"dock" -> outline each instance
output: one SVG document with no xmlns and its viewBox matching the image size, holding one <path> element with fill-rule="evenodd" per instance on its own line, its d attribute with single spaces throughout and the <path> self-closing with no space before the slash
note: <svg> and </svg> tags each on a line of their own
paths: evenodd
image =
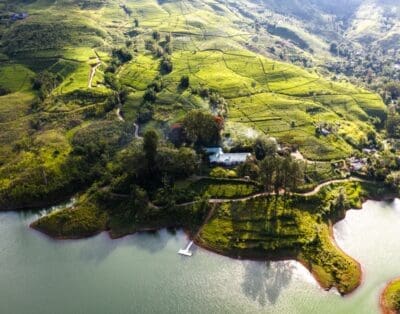
<svg viewBox="0 0 400 314">
<path fill-rule="evenodd" d="M 195 236 L 193 237 L 192 238 L 192 239 L 196 239 L 200 234 L 202 230 L 206 224 L 211 218 L 212 217 L 216 207 L 216 204 L 213 204 L 213 205 L 207 216 L 204 221 L 202 225 Z M 185 256 L 191 257 L 192 256 L 192 252 L 190 250 L 193 244 L 193 241 L 190 241 L 188 245 L 187 245 L 185 249 L 180 249 L 178 252 L 178 254 Z"/>
<path fill-rule="evenodd" d="M 190 252 L 190 249 L 193 244 L 193 241 L 191 241 L 186 247 L 185 249 L 180 249 L 178 252 L 178 254 L 185 256 L 191 257 L 192 256 L 192 252 Z"/>
</svg>

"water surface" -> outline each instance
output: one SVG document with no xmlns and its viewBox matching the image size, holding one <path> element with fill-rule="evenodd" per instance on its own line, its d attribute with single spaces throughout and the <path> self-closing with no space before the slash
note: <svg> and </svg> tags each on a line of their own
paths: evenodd
<svg viewBox="0 0 400 314">
<path fill-rule="evenodd" d="M 400 202 L 396 201 L 390 203 L 368 201 L 361 210 L 348 211 L 346 219 L 336 225 L 334 231 L 337 242 L 343 249 L 362 264 L 364 273 L 364 282 L 356 292 L 344 298 L 333 291 L 327 292 L 321 289 L 303 266 L 295 261 L 273 262 L 255 262 L 230 259 L 196 248 L 192 258 L 179 257 L 176 252 L 188 242 L 183 232 L 170 233 L 164 230 L 154 234 L 139 234 L 111 241 L 105 233 L 90 239 L 66 241 L 55 241 L 27 227 L 29 223 L 38 217 L 38 213 L 0 213 L 0 313 L 32 314 L 129 313 L 311 313 L 378 313 L 378 297 L 386 282 L 400 275 Z"/>
</svg>

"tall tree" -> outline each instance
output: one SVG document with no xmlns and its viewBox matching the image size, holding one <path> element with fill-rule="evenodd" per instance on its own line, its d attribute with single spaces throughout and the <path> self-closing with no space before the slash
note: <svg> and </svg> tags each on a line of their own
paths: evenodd
<svg viewBox="0 0 400 314">
<path fill-rule="evenodd" d="M 267 156 L 273 156 L 276 154 L 277 150 L 277 144 L 275 140 L 266 136 L 261 136 L 256 139 L 254 144 L 253 146 L 253 150 L 255 155 L 258 160 L 262 160 Z"/>
<path fill-rule="evenodd" d="M 146 157 L 149 168 L 150 169 L 154 169 L 155 161 L 157 153 L 158 144 L 159 138 L 157 132 L 152 129 L 145 132 L 144 136 L 143 149 Z"/>
</svg>

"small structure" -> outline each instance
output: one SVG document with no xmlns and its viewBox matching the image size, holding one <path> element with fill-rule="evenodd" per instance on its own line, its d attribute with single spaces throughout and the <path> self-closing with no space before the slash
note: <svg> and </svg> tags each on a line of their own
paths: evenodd
<svg viewBox="0 0 400 314">
<path fill-rule="evenodd" d="M 211 164 L 220 165 L 228 167 L 237 165 L 246 162 L 246 160 L 252 155 L 249 153 L 224 153 L 221 147 L 208 147 L 210 148 L 205 148 L 205 152 L 209 155 L 209 160 Z"/>
<path fill-rule="evenodd" d="M 377 153 L 377 150 L 374 148 L 363 148 L 362 151 L 363 153 L 368 154 L 373 154 Z"/>
<path fill-rule="evenodd" d="M 192 256 L 192 252 L 190 252 L 190 249 L 193 244 L 193 241 L 191 241 L 187 246 L 185 249 L 180 249 L 178 252 L 179 256 L 180 255 L 191 257 Z"/>
<path fill-rule="evenodd" d="M 320 132 L 323 136 L 327 136 L 331 133 L 328 129 L 324 128 L 322 128 L 321 127 Z"/>
<path fill-rule="evenodd" d="M 367 159 L 365 158 L 359 159 L 361 158 L 351 157 L 348 161 L 350 165 L 350 171 L 354 172 L 358 172 L 362 170 L 367 164 Z"/>
<path fill-rule="evenodd" d="M 22 20 L 26 19 L 28 16 L 28 14 L 26 13 L 13 13 L 11 16 L 11 20 L 13 21 Z"/>
<path fill-rule="evenodd" d="M 221 147 L 207 147 L 205 148 L 204 149 L 205 153 L 208 155 L 223 154 L 223 151 Z"/>
</svg>

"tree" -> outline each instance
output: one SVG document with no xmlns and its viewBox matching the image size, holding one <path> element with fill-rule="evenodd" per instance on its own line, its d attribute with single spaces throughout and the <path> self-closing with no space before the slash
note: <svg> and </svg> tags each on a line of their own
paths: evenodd
<svg viewBox="0 0 400 314">
<path fill-rule="evenodd" d="M 397 138 L 400 137 L 400 115 L 394 112 L 390 113 L 389 113 L 387 118 L 386 125 L 386 130 L 389 136 Z"/>
<path fill-rule="evenodd" d="M 105 83 L 109 86 L 114 90 L 116 91 L 120 91 L 122 88 L 122 87 L 117 77 L 114 73 L 108 72 L 106 74 L 105 72 L 104 79 Z"/>
<path fill-rule="evenodd" d="M 134 25 L 136 28 L 139 27 L 139 21 L 136 17 L 134 20 Z"/>
<path fill-rule="evenodd" d="M 385 184 L 389 185 L 389 186 L 398 190 L 400 186 L 400 171 L 396 171 L 392 172 L 387 176 L 385 180 Z"/>
<path fill-rule="evenodd" d="M 197 169 L 198 165 L 198 159 L 196 154 L 194 150 L 190 148 L 184 147 L 178 149 L 167 147 L 163 147 L 158 150 L 156 161 L 157 167 L 161 171 L 162 176 L 171 178 L 172 179 L 185 178 L 189 176 L 194 174 Z"/>
<path fill-rule="evenodd" d="M 113 57 L 118 59 L 120 62 L 121 63 L 125 63 L 131 61 L 133 57 L 131 53 L 125 48 L 121 48 L 117 49 L 113 49 L 112 54 Z"/>
<path fill-rule="evenodd" d="M 305 164 L 301 161 L 296 160 L 291 157 L 287 157 L 290 158 L 290 162 L 288 172 L 288 179 L 286 183 L 285 190 L 292 191 L 294 191 L 298 189 L 299 185 L 303 183 L 304 182 L 305 168 Z"/>
<path fill-rule="evenodd" d="M 285 193 L 292 191 L 294 191 L 298 188 L 299 184 L 303 182 L 304 176 L 304 168 L 301 162 L 297 161 L 291 156 L 287 156 L 284 158 L 276 155 L 274 156 L 267 156 L 259 163 L 260 167 L 260 180 L 266 191 L 270 191 L 274 190 L 277 195 L 281 189 L 285 189 Z"/>
<path fill-rule="evenodd" d="M 33 89 L 38 90 L 40 98 L 44 99 L 46 97 L 62 82 L 62 78 L 59 74 L 55 74 L 47 71 L 44 71 L 40 73 L 33 79 L 32 84 Z"/>
<path fill-rule="evenodd" d="M 180 83 L 180 87 L 184 89 L 188 88 L 190 84 L 190 81 L 189 76 L 185 75 L 184 74 L 181 78 Z"/>
<path fill-rule="evenodd" d="M 161 59 L 160 70 L 161 74 L 167 74 L 171 73 L 173 69 L 173 65 L 170 57 L 169 56 L 167 57 L 164 56 L 162 60 Z"/>
<path fill-rule="evenodd" d="M 265 191 L 270 192 L 275 185 L 276 176 L 277 172 L 277 167 L 279 159 L 271 156 L 270 156 L 263 159 L 260 164 L 260 180 L 265 190 Z"/>
<path fill-rule="evenodd" d="M 273 139 L 265 136 L 259 136 L 255 141 L 253 148 L 254 153 L 257 159 L 258 160 L 262 160 L 267 156 L 274 156 L 277 152 L 277 144 L 276 140 Z"/>
<path fill-rule="evenodd" d="M 204 112 L 200 110 L 192 110 L 187 114 L 183 120 L 182 124 L 187 140 L 198 145 L 210 145 L 217 144 L 220 138 L 220 131 L 214 116 L 207 112 Z"/>
<path fill-rule="evenodd" d="M 144 94 L 143 98 L 145 102 L 154 103 L 156 100 L 157 95 L 155 90 L 154 87 L 150 86 L 152 87 L 148 87 Z"/>
<path fill-rule="evenodd" d="M 150 129 L 144 134 L 143 149 L 148 165 L 150 169 L 154 167 L 157 151 L 159 138 L 157 133 L 154 129 Z"/>
<path fill-rule="evenodd" d="M 400 96 L 400 83 L 391 82 L 385 85 L 385 90 L 388 94 L 389 92 L 390 97 L 394 100 L 398 99 Z"/>
<path fill-rule="evenodd" d="M 242 177 L 248 176 L 249 177 L 253 180 L 255 180 L 259 179 L 260 175 L 260 168 L 258 164 L 252 160 L 247 160 L 246 162 L 241 164 L 237 167 L 237 171 L 239 176 Z"/>
<path fill-rule="evenodd" d="M 173 47 L 171 43 L 167 43 L 164 48 L 164 50 L 167 54 L 171 55 L 173 51 Z"/>
<path fill-rule="evenodd" d="M 330 52 L 335 55 L 339 54 L 338 53 L 338 47 L 337 43 L 331 43 L 330 46 Z"/>
<path fill-rule="evenodd" d="M 159 41 L 161 37 L 160 33 L 157 31 L 153 31 L 152 36 L 155 41 Z"/>
<path fill-rule="evenodd" d="M 342 210 L 346 208 L 348 203 L 347 196 L 344 190 L 345 189 L 341 189 L 338 194 L 333 204 L 336 210 Z"/>
</svg>

